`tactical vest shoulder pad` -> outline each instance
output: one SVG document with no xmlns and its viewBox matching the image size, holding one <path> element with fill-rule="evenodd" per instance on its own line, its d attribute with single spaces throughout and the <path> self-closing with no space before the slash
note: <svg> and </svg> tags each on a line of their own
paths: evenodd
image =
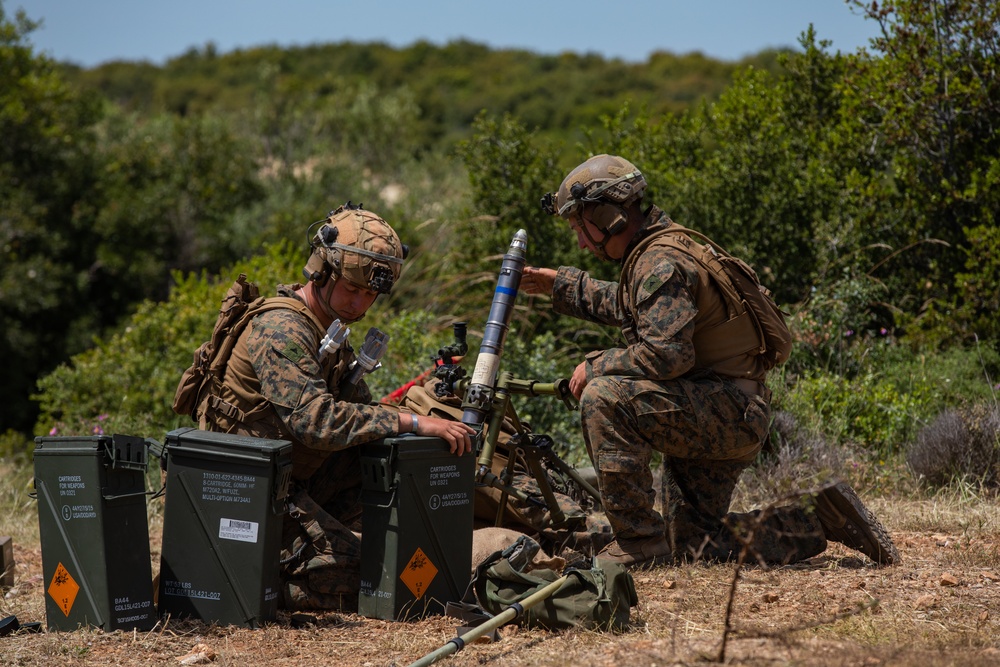
<svg viewBox="0 0 1000 667">
<path fill-rule="evenodd" d="M 624 279 L 630 272 L 640 254 L 654 244 L 673 248 L 691 257 L 709 274 L 726 301 L 729 318 L 723 323 L 697 331 L 694 341 L 699 359 L 711 366 L 742 355 L 757 356 L 766 371 L 785 362 L 791 351 L 792 339 L 782 312 L 771 298 L 770 291 L 760 284 L 757 274 L 746 262 L 734 256 L 703 234 L 674 223 L 668 227 L 651 234 L 632 251 L 624 264 L 619 289 L 619 303 L 624 303 L 623 296 L 634 300 L 635 286 L 630 286 L 631 294 L 623 294 L 626 287 Z"/>
</svg>

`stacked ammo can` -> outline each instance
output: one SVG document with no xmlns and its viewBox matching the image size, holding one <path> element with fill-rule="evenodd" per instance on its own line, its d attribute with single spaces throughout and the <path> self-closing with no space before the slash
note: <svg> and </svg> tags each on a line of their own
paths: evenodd
<svg viewBox="0 0 1000 667">
<path fill-rule="evenodd" d="M 439 438 L 403 435 L 363 446 L 361 452 L 363 507 L 361 586 L 359 601 L 359 615 L 387 620 L 405 620 L 443 612 L 446 603 L 461 601 L 471 577 L 474 477 L 474 456 L 470 452 L 460 457 L 450 453 L 448 444 Z"/>
<path fill-rule="evenodd" d="M 292 471 L 290 441 L 272 440 L 182 428 L 167 434 L 165 445 L 167 476 L 159 592 L 160 615 L 198 618 L 207 622 L 257 627 L 276 618 L 279 593 L 279 559 L 282 519 Z"/>
<path fill-rule="evenodd" d="M 140 438 L 121 435 L 38 437 L 34 451 L 35 487 L 38 502 L 47 624 L 52 630 L 74 630 L 82 626 L 96 626 L 108 631 L 116 629 L 151 629 L 155 623 L 145 489 L 145 473 L 147 466 L 147 442 Z"/>
</svg>

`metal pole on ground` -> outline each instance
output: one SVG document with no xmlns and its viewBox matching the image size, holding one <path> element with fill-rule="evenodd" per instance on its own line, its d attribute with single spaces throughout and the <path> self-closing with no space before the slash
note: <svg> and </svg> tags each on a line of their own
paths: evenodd
<svg viewBox="0 0 1000 667">
<path fill-rule="evenodd" d="M 510 606 L 505 611 L 457 638 L 450 641 L 435 651 L 412 663 L 406 667 L 426 667 L 445 657 L 462 649 L 468 644 L 500 627 L 508 622 L 517 618 L 527 609 L 548 598 L 560 589 L 569 578 L 567 574 L 540 589 L 526 598 L 521 602 Z"/>
</svg>

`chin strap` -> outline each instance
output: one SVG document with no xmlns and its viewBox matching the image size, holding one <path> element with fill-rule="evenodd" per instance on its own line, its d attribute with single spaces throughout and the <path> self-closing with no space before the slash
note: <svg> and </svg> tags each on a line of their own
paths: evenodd
<svg viewBox="0 0 1000 667">
<path fill-rule="evenodd" d="M 326 317 L 334 320 L 338 320 L 342 319 L 336 311 L 330 306 L 328 296 L 323 294 L 323 290 L 328 290 L 332 291 L 335 281 L 328 280 L 323 287 L 314 286 L 314 297 L 319 303 L 319 307 L 323 312 Z"/>
<path fill-rule="evenodd" d="M 598 258 L 606 261 L 611 259 L 606 250 L 605 246 L 608 241 L 613 235 L 606 229 L 601 230 L 603 234 L 603 238 L 600 242 L 594 239 L 589 233 L 586 225 L 579 225 L 580 229 L 594 247 L 594 251 Z"/>
<path fill-rule="evenodd" d="M 325 296 L 323 291 L 328 290 L 332 291 L 336 281 L 327 281 L 324 287 L 320 287 L 315 283 L 310 283 L 315 291 L 311 294 L 307 300 L 309 306 L 315 310 L 317 306 L 322 312 L 324 316 L 332 321 L 338 320 L 347 324 L 352 324 L 361 320 L 364 316 L 355 320 L 348 320 L 330 306 L 329 301 L 329 291 Z"/>
</svg>

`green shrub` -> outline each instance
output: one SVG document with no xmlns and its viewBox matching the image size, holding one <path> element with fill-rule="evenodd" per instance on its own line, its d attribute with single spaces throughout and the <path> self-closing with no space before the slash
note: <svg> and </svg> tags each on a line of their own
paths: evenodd
<svg viewBox="0 0 1000 667">
<path fill-rule="evenodd" d="M 10 429 L 0 435 L 0 460 L 9 459 L 16 461 L 23 458 L 26 452 L 32 449 L 33 443 L 23 433 Z"/>
<path fill-rule="evenodd" d="M 438 322 L 436 317 L 428 311 L 420 309 L 398 312 L 382 310 L 377 303 L 362 322 L 352 327 L 351 341 L 356 350 L 370 326 L 376 327 L 389 335 L 388 349 L 381 362 L 383 366 L 365 377 L 365 381 L 371 392 L 373 399 L 377 401 L 418 376 L 433 365 L 432 360 L 440 347 L 449 342 L 446 338 L 450 336 Z"/>
<path fill-rule="evenodd" d="M 906 358 L 907 350 L 899 348 L 892 315 L 885 303 L 887 295 L 885 285 L 865 275 L 855 276 L 848 270 L 840 278 L 814 288 L 808 300 L 798 307 L 788 321 L 794 340 L 794 350 L 788 366 L 795 371 L 814 369 L 838 374 L 850 378 L 868 368 L 888 363 L 901 355 Z"/>
<path fill-rule="evenodd" d="M 861 446 L 875 457 L 884 459 L 899 454 L 924 426 L 946 409 L 993 400 L 1000 367 L 1000 355 L 991 347 L 982 346 L 970 349 L 955 348 L 939 353 L 918 353 L 897 342 L 891 335 L 879 336 L 865 333 L 858 341 L 843 343 L 842 360 L 835 361 L 833 369 L 816 369 L 811 362 L 796 364 L 795 360 L 772 375 L 769 383 L 774 389 L 774 406 L 791 413 L 805 430 L 828 437 L 833 443 Z M 851 374 L 836 372 L 846 367 L 852 368 Z M 794 354 L 801 353 L 798 345 Z"/>
<path fill-rule="evenodd" d="M 918 379 L 897 378 L 888 373 L 869 371 L 851 380 L 835 374 L 815 372 L 801 376 L 784 398 L 783 408 L 794 415 L 807 427 L 841 445 L 859 445 L 869 452 L 873 458 L 886 459 L 899 451 L 928 413 L 933 395 L 926 381 Z"/>
<path fill-rule="evenodd" d="M 239 263 L 215 277 L 174 274 L 175 284 L 166 303 L 143 302 L 119 330 L 109 338 L 95 341 L 94 347 L 74 357 L 38 382 L 38 393 L 32 397 L 39 402 L 41 413 L 35 428 L 36 434 L 67 435 L 120 433 L 158 438 L 169 429 L 192 423 L 188 418 L 174 414 L 171 407 L 178 380 L 184 369 L 190 365 L 193 351 L 210 336 L 220 300 L 236 276 L 242 272 L 260 285 L 262 294 L 272 293 L 276 284 L 287 281 L 301 270 L 301 256 L 288 244 L 276 244 L 263 255 Z"/>
<path fill-rule="evenodd" d="M 570 410 L 556 397 L 542 396 L 538 397 L 516 397 L 512 399 L 520 419 L 530 423 L 532 432 L 549 435 L 554 440 L 556 452 L 570 463 L 577 464 L 587 461 L 588 457 L 582 436 L 579 410 Z M 569 378 L 575 367 L 583 358 L 570 358 L 552 333 L 545 333 L 526 341 L 514 336 L 508 339 L 501 370 L 507 370 L 519 378 L 550 382 L 560 378 Z"/>
<path fill-rule="evenodd" d="M 931 400 L 938 411 L 951 407 L 994 400 L 1000 378 L 1000 354 L 993 346 L 977 345 L 971 348 L 955 347 L 939 352 L 912 354 L 906 360 L 902 360 L 889 371 L 894 376 L 904 378 L 918 378 L 930 386 Z"/>
</svg>

